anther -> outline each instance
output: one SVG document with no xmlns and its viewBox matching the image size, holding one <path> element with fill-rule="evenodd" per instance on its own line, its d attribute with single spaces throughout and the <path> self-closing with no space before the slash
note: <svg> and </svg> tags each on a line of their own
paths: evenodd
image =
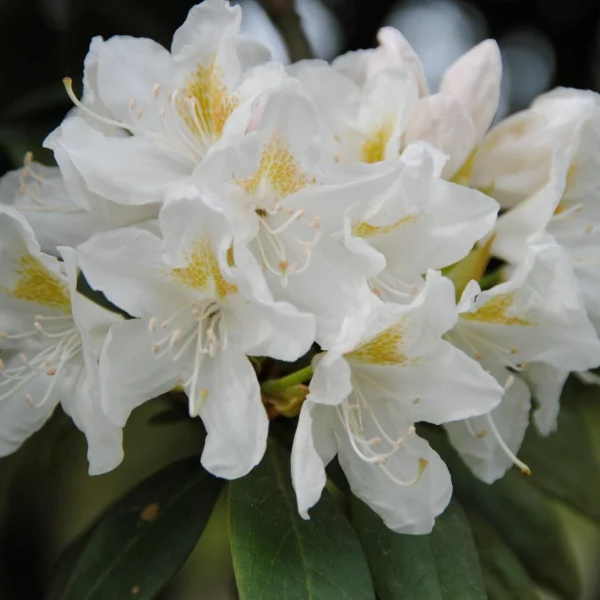
<svg viewBox="0 0 600 600">
<path fill-rule="evenodd" d="M 46 375 L 50 376 L 54 376 L 56 374 L 57 370 L 54 368 L 49 370 L 46 373 Z"/>
<path fill-rule="evenodd" d="M 129 103 L 129 107 L 130 111 L 132 111 L 134 110 L 136 105 L 136 101 L 135 98 L 131 98 Z"/>
<path fill-rule="evenodd" d="M 143 109 L 141 108 L 137 111 L 136 115 L 137 119 L 140 119 L 143 115 Z"/>
<path fill-rule="evenodd" d="M 592 233 L 594 229 L 594 225 L 593 224 L 589 224 L 585 229 L 585 233 L 587 234 L 591 234 Z"/>
<path fill-rule="evenodd" d="M 511 354 L 513 354 L 513 355 L 518 353 L 518 348 L 515 346 L 513 346 L 510 350 Z"/>
<path fill-rule="evenodd" d="M 4 371 L 5 368 L 4 363 L 4 362 L 1 357 L 0 360 L 0 373 Z"/>
<path fill-rule="evenodd" d="M 20 360 L 24 363 L 27 363 L 28 360 L 26 355 L 24 354 L 26 353 L 20 353 L 19 356 Z"/>
<path fill-rule="evenodd" d="M 31 394 L 27 393 L 26 395 L 25 393 L 25 399 L 27 403 L 31 406 L 35 405 L 34 404 L 34 400 Z"/>
<path fill-rule="evenodd" d="M 156 343 L 153 343 L 152 345 L 152 349 L 154 354 L 158 354 L 158 353 L 160 350 L 160 344 Z"/>
<path fill-rule="evenodd" d="M 160 84 L 155 84 L 153 88 L 153 95 L 154 99 L 158 99 L 160 92 L 161 87 Z"/>
<path fill-rule="evenodd" d="M 487 435 L 487 430 L 481 430 L 476 433 L 476 437 L 479 439 L 481 439 Z"/>
<path fill-rule="evenodd" d="M 373 437 L 375 438 L 372 438 L 368 441 L 369 445 L 378 445 L 382 443 L 382 442 L 381 438 L 377 437 Z"/>
<path fill-rule="evenodd" d="M 170 345 L 172 346 L 178 342 L 181 339 L 183 331 L 179 329 L 176 329 L 173 333 L 170 340 Z"/>
<path fill-rule="evenodd" d="M 412 402 L 415 405 L 419 404 L 421 400 L 420 397 L 421 396 L 416 396 Z"/>
<path fill-rule="evenodd" d="M 158 320 L 156 317 L 151 317 L 148 324 L 148 330 L 151 334 L 155 329 L 157 325 L 158 321 Z"/>
<path fill-rule="evenodd" d="M 413 437 L 416 433 L 416 431 L 415 427 L 411 425 L 408 429 L 407 433 L 407 437 L 409 438 Z"/>
</svg>

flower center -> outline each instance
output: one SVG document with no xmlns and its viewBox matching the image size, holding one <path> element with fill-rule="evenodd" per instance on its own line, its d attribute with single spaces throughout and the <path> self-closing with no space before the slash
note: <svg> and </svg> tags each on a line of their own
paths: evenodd
<svg viewBox="0 0 600 600">
<path fill-rule="evenodd" d="M 228 344 L 228 332 L 224 315 L 219 303 L 215 301 L 207 301 L 203 303 L 193 302 L 183 307 L 166 320 L 161 323 L 160 327 L 168 331 L 164 337 L 153 343 L 153 351 L 157 359 L 170 354 L 174 363 L 193 352 L 193 366 L 191 374 L 187 379 L 181 378 L 178 383 L 188 391 L 190 416 L 197 416 L 209 393 L 208 389 L 199 387 L 200 370 L 206 357 L 212 358 L 216 356 L 217 352 L 226 348 Z M 149 320 L 149 331 L 154 332 L 158 325 L 158 319 L 154 317 Z"/>
<path fill-rule="evenodd" d="M 71 316 L 47 316 L 37 315 L 33 323 L 34 330 L 18 334 L 9 334 L 5 332 L 0 332 L 0 338 L 11 340 L 21 340 L 29 338 L 39 338 L 45 342 L 37 352 L 31 355 L 23 353 L 19 355 L 21 365 L 6 368 L 3 362 L 0 358 L 0 401 L 7 399 L 38 376 L 44 374 L 52 379 L 50 384 L 41 400 L 36 400 L 26 393 L 25 398 L 31 404 L 38 407 L 43 405 L 52 395 L 60 376 L 68 362 L 81 353 L 82 345 L 81 335 Z"/>
<path fill-rule="evenodd" d="M 423 457 L 418 460 L 417 471 L 414 478 L 408 481 L 398 478 L 391 472 L 386 463 L 389 459 L 404 448 L 406 442 L 416 434 L 414 426 L 409 426 L 402 437 L 395 438 L 389 435 L 377 417 L 371 404 L 367 402 L 355 378 L 353 376 L 353 394 L 346 400 L 336 407 L 336 411 L 343 426 L 347 433 L 351 446 L 358 457 L 365 462 L 377 465 L 392 482 L 401 487 L 408 487 L 416 484 L 421 478 L 428 463 Z M 366 431 L 371 431 L 377 434 L 373 438 L 365 435 Z"/>
</svg>

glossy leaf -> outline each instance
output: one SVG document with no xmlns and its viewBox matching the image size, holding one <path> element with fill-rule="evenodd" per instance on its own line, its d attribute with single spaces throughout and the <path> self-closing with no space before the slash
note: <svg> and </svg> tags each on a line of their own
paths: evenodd
<svg viewBox="0 0 600 600">
<path fill-rule="evenodd" d="M 320 501 L 310 512 L 311 520 L 305 521 L 299 516 L 291 480 L 289 452 L 272 442 L 261 464 L 245 478 L 231 482 L 229 489 L 229 523 L 234 569 L 241 600 L 310 600 L 374 600 L 375 597 L 366 559 L 354 530 L 326 490 Z"/>
<path fill-rule="evenodd" d="M 438 517 L 433 533 L 421 536 L 400 535 L 387 528 L 379 516 L 360 500 L 351 498 L 353 522 L 368 559 L 378 597 L 382 600 L 408 599 L 413 600 L 485 600 L 486 597 L 476 549 L 467 519 L 459 505 L 453 501 L 442 516 Z"/>
<path fill-rule="evenodd" d="M 592 519 L 600 523 L 600 467 L 580 413 L 576 406 L 568 403 L 563 403 L 556 432 L 547 437 L 540 436 L 534 427 L 530 427 L 520 453 L 521 458 L 530 466 L 533 474 L 531 482 L 547 494 L 551 494 Z M 565 394 L 576 395 L 584 385 L 572 380 L 565 389 Z"/>
<path fill-rule="evenodd" d="M 503 540 L 499 533 L 485 518 L 475 514 L 468 514 L 474 538 L 479 552 L 479 558 L 483 574 L 485 586 L 490 600 L 513 600 L 517 598 L 521 600 L 537 600 L 534 584 L 518 558 Z"/>
<path fill-rule="evenodd" d="M 551 501 L 531 483 L 529 479 L 516 470 L 511 470 L 501 479 L 492 485 L 486 484 L 475 478 L 450 446 L 445 436 L 432 428 L 425 428 L 419 431 L 443 457 L 451 471 L 456 496 L 466 508 L 471 507 L 479 511 L 492 522 L 510 548 L 516 553 L 532 577 L 538 582 L 569 598 L 577 597 L 581 584 L 575 559 Z"/>
<path fill-rule="evenodd" d="M 109 509 L 101 518 L 87 539 L 62 590 L 56 593 L 54 585 L 52 598 L 59 600 L 111 600 L 131 597 L 140 600 L 152 600 L 184 563 L 196 544 L 209 518 L 224 482 L 213 477 L 202 468 L 198 457 L 191 457 L 172 464 L 147 479 Z"/>
</svg>

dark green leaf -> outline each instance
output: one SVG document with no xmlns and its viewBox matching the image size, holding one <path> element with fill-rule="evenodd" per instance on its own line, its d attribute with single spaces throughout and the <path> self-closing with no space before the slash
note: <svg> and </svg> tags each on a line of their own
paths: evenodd
<svg viewBox="0 0 600 600">
<path fill-rule="evenodd" d="M 521 450 L 520 455 L 532 470 L 531 482 L 546 493 L 554 496 L 589 517 L 600 522 L 600 466 L 594 456 L 595 452 L 589 440 L 584 422 L 577 407 L 567 403 L 563 403 L 556 432 L 547 437 L 540 436 L 531 426 Z M 578 382 L 571 382 L 565 392 L 577 393 Z"/>
<path fill-rule="evenodd" d="M 354 496 L 351 501 L 353 522 L 369 561 L 377 595 L 382 600 L 408 599 L 413 600 L 485 600 L 486 596 L 476 550 L 471 534 L 469 524 L 460 507 L 453 501 L 442 516 L 438 517 L 433 532 L 428 535 L 415 536 L 398 534 L 387 528 L 379 516 Z"/>
<path fill-rule="evenodd" d="M 234 568 L 241 600 L 344 600 L 374 600 L 375 596 L 366 560 L 354 531 L 326 490 L 319 503 L 311 511 L 309 521 L 304 521 L 298 514 L 290 473 L 290 454 L 272 442 L 261 464 L 246 477 L 232 482 L 229 489 L 229 522 Z"/>
<path fill-rule="evenodd" d="M 470 512 L 469 518 L 477 547 L 487 593 L 490 600 L 537 600 L 534 585 L 522 564 L 512 550 L 508 547 L 499 534 L 487 520 L 479 515 Z"/>
<path fill-rule="evenodd" d="M 577 598 L 581 584 L 575 559 L 551 501 L 531 483 L 529 479 L 516 470 L 511 470 L 501 479 L 492 485 L 485 484 L 475 478 L 450 446 L 445 436 L 432 428 L 421 428 L 420 432 L 442 456 L 450 468 L 456 495 L 464 506 L 468 505 L 482 512 L 495 526 L 505 541 L 518 556 L 533 578 L 538 582 L 569 598 Z"/>
<path fill-rule="evenodd" d="M 223 485 L 223 481 L 215 478 L 202 469 L 197 456 L 172 464 L 147 479 L 108 510 L 91 533 L 78 558 L 63 590 L 54 596 L 58 600 L 112 600 L 131 597 L 140 600 L 151 600 L 177 572 L 193 549 L 207 522 Z"/>
</svg>

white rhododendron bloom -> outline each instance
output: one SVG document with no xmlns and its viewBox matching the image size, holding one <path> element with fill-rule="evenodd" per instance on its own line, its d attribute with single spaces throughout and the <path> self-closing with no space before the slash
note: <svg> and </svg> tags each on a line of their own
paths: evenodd
<svg viewBox="0 0 600 600">
<path fill-rule="evenodd" d="M 360 339 L 343 331 L 339 339 L 317 363 L 309 394 L 302 410 L 292 453 L 292 474 L 300 511 L 306 518 L 308 509 L 316 503 L 325 483 L 324 467 L 337 453 L 353 492 L 380 514 L 389 527 L 399 532 L 425 533 L 431 530 L 435 517 L 443 511 L 451 496 L 451 482 L 445 465 L 424 440 L 415 435 L 413 424 L 422 421 L 438 424 L 483 414 L 494 408 L 500 401 L 503 390 L 475 361 L 441 338 L 457 322 L 453 284 L 436 272 L 429 271 L 424 288 L 409 305 L 383 303 L 373 297 L 373 308 Z"/>
<path fill-rule="evenodd" d="M 59 402 L 87 437 L 89 450 L 90 474 L 97 474 L 112 470 L 121 460 L 120 429 L 114 426 L 101 411 L 99 392 L 98 355 L 109 327 L 122 318 L 98 306 L 76 291 L 77 267 L 74 250 L 61 247 L 63 262 L 41 252 L 32 230 L 25 220 L 12 209 L 0 207 L 0 351 L 0 457 L 14 451 L 49 418 Z"/>
<path fill-rule="evenodd" d="M 406 95 L 387 99 L 387 104 L 392 105 L 395 98 L 397 108 L 404 107 L 404 122 L 409 121 L 404 132 L 404 143 L 424 141 L 432 144 L 447 155 L 448 161 L 444 168 L 444 177 L 451 178 L 467 162 L 471 154 L 487 132 L 498 109 L 502 65 L 498 44 L 492 40 L 486 40 L 458 59 L 444 74 L 438 93 L 430 94 L 420 61 L 414 51 L 401 33 L 393 28 L 385 27 L 378 33 L 379 47 L 373 50 L 353 52 L 338 58 L 332 66 L 366 90 L 377 85 L 377 81 L 398 71 L 410 74 L 418 89 L 420 98 L 415 102 L 406 100 Z"/>
<path fill-rule="evenodd" d="M 426 534 L 450 501 L 452 485 L 449 468 L 423 437 L 445 434 L 474 474 L 487 483 L 498 479 L 514 464 L 530 472 L 517 456 L 530 421 L 546 436 L 556 428 L 562 388 L 571 371 L 596 381 L 590 370 L 600 366 L 600 105 L 597 93 L 560 89 L 542 95 L 526 110 L 489 129 L 497 111 L 502 68 L 498 44 L 488 39 L 459 58 L 445 73 L 438 91 L 430 92 L 419 58 L 400 32 L 387 26 L 379 31 L 377 48 L 348 53 L 331 62 L 305 59 L 284 68 L 261 43 L 240 34 L 241 8 L 223 0 L 206 0 L 192 8 L 168 50 L 152 40 L 121 36 L 93 39 L 83 67 L 83 92 L 79 100 L 68 77 L 63 81 L 74 107 L 43 144 L 52 151 L 57 166 L 40 165 L 27 153 L 23 166 L 0 179 L 0 456 L 11 453 L 44 424 L 59 404 L 87 437 L 90 474 L 109 472 L 123 460 L 122 432 L 133 410 L 161 394 L 185 393 L 189 416 L 201 418 L 207 434 L 200 462 L 214 475 L 228 480 L 246 476 L 266 452 L 271 419 L 295 418 L 290 468 L 300 514 L 307 519 L 327 484 L 325 468 L 337 456 L 353 493 L 371 507 L 394 532 Z"/>
<path fill-rule="evenodd" d="M 556 244 L 530 246 L 525 258 L 508 281 L 482 292 L 476 282 L 471 282 L 464 291 L 458 306 L 460 317 L 450 336 L 452 341 L 488 369 L 508 389 L 502 403 L 488 415 L 446 425 L 451 441 L 475 473 L 489 483 L 502 476 L 513 461 L 520 465 L 514 454 L 520 446 L 529 422 L 530 395 L 527 386 L 513 373 L 526 372 L 531 363 L 542 363 L 565 371 L 583 370 L 600 364 L 600 343 L 587 316 L 577 281 L 565 252 Z M 559 394 L 540 396 L 540 419 L 545 422 L 556 420 Z"/>
<path fill-rule="evenodd" d="M 306 352 L 314 339 L 314 318 L 310 315 L 301 313 L 290 304 L 274 301 L 262 280 L 260 267 L 242 247 L 232 247 L 232 231 L 226 217 L 203 204 L 200 199 L 171 201 L 161 212 L 159 222 L 163 239 L 145 230 L 130 228 L 97 235 L 79 247 L 80 261 L 91 287 L 102 290 L 109 299 L 136 318 L 117 325 L 109 333 L 100 361 L 104 409 L 114 423 L 122 427 L 133 409 L 146 401 L 179 385 L 188 394 L 190 415 L 202 417 L 208 434 L 202 460 L 207 469 L 219 476 L 230 478 L 242 476 L 260 461 L 265 450 L 268 422 L 254 368 L 246 355 L 267 355 L 292 362 Z"/>
<path fill-rule="evenodd" d="M 255 96 L 284 77 L 283 69 L 273 64 L 269 67 L 252 69 L 269 59 L 269 53 L 261 44 L 238 34 L 241 20 L 241 9 L 219 0 L 207 0 L 191 10 L 186 21 L 174 36 L 170 52 L 152 40 L 118 36 L 104 42 L 97 40 L 92 50 L 94 69 L 88 69 L 86 82 L 92 89 L 94 102 L 90 107 L 78 102 L 80 113 L 67 119 L 48 145 L 52 148 L 59 145 L 74 169 L 92 192 L 121 203 L 138 205 L 156 203 L 189 191 L 189 177 L 214 145 L 230 136 L 243 135 L 250 118 L 250 105 Z M 131 136 L 114 136 L 96 127 L 96 123 L 123 129 Z M 105 108 L 94 113 L 97 102 Z"/>
</svg>

